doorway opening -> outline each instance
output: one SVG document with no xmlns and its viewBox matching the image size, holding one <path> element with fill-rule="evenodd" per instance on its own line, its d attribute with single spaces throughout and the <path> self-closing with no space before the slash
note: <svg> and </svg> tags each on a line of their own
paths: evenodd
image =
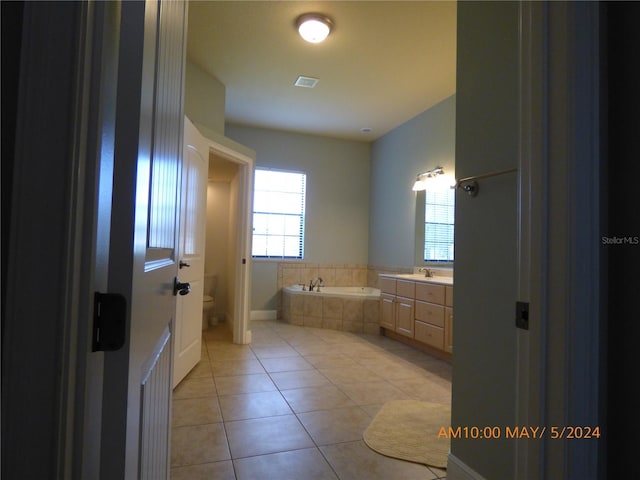
<svg viewBox="0 0 640 480">
<path fill-rule="evenodd" d="M 209 165 L 207 191 L 205 249 L 205 275 L 216 280 L 212 282 L 213 290 L 208 294 L 215 298 L 210 323 L 224 322 L 232 332 L 234 343 L 242 344 L 251 343 L 251 332 L 249 326 L 251 265 L 250 258 L 250 219 L 252 203 L 254 158 L 249 155 L 220 142 L 207 139 L 209 148 Z"/>
</svg>

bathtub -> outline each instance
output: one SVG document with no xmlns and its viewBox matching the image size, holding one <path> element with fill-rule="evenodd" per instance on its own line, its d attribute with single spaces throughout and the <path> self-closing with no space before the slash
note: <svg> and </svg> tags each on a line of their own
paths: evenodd
<svg viewBox="0 0 640 480">
<path fill-rule="evenodd" d="M 336 287 L 332 286 L 320 287 L 320 292 L 303 290 L 301 285 L 293 285 L 282 289 L 282 320 L 291 324 L 361 333 L 379 333 L 379 304 L 380 290 L 372 287 Z"/>
<path fill-rule="evenodd" d="M 380 290 L 372 287 L 356 287 L 352 286 L 348 287 L 338 287 L 332 286 L 324 287 L 320 287 L 320 291 L 313 291 L 303 290 L 302 285 L 295 285 L 284 288 L 284 290 L 290 293 L 295 293 L 319 296 L 353 297 L 355 296 L 359 297 L 370 298 L 375 300 L 379 300 Z M 308 288 L 306 285 L 304 289 Z"/>
</svg>

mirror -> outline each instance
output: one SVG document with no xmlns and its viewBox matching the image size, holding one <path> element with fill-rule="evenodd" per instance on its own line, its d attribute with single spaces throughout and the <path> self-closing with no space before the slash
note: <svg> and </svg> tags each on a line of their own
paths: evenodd
<svg viewBox="0 0 640 480">
<path fill-rule="evenodd" d="M 416 192 L 415 239 L 415 249 L 414 253 L 415 265 L 436 265 L 453 267 L 454 257 L 455 189 L 428 188 L 425 190 Z"/>
</svg>

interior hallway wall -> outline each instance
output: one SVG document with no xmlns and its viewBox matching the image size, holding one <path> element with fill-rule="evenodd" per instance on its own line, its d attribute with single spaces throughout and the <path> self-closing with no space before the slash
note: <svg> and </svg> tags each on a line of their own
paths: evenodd
<svg viewBox="0 0 640 480">
<path fill-rule="evenodd" d="M 514 305 L 517 298 L 517 175 L 510 174 L 481 181 L 478 197 L 470 197 L 460 190 L 456 193 L 454 332 L 456 346 L 453 357 L 452 426 L 513 426 L 515 419 L 515 394 L 516 334 L 514 323 Z M 518 166 L 519 151 L 518 70 L 518 48 L 519 4 L 515 2 L 460 2 L 458 6 L 458 44 L 456 134 L 456 174 L 461 178 Z M 514 479 L 514 441 L 503 438 L 485 440 L 458 438 L 451 440 L 451 453 L 484 478 L 491 479 Z"/>
<path fill-rule="evenodd" d="M 199 127 L 203 126 L 207 129 L 222 135 L 224 134 L 225 102 L 225 86 L 214 77 L 210 75 L 192 62 L 186 61 L 185 84 L 185 114 L 195 125 Z"/>
<path fill-rule="evenodd" d="M 214 314 L 218 316 L 220 320 L 224 320 L 230 309 L 227 296 L 230 275 L 229 271 L 228 260 L 230 249 L 229 245 L 230 203 L 230 186 L 228 182 L 215 182 L 209 181 L 207 188 L 207 215 L 205 257 L 205 273 L 217 274 L 217 286 L 215 294 L 215 301 Z"/>
</svg>

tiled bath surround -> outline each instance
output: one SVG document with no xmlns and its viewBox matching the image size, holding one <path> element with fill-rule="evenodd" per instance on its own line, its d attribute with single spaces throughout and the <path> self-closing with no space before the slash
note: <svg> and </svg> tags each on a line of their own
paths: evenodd
<svg viewBox="0 0 640 480">
<path fill-rule="evenodd" d="M 295 293 L 283 292 L 283 298 L 282 319 L 288 323 L 296 325 L 360 333 L 379 333 L 378 319 L 379 311 L 379 300 L 374 300 L 354 297 L 350 298 L 335 296 L 315 296 L 311 293 Z"/>
<path fill-rule="evenodd" d="M 366 286 L 377 287 L 379 273 L 412 273 L 412 268 L 395 268 L 373 267 L 367 265 L 291 263 L 278 263 L 278 289 L 279 293 L 278 310 L 278 318 L 291 324 L 361 333 L 378 333 L 379 304 L 377 300 L 353 298 L 331 297 L 314 297 L 310 295 L 293 295 L 283 292 L 283 288 L 291 285 L 304 284 L 308 286 L 310 281 L 319 277 L 322 278 L 325 286 Z"/>
</svg>

